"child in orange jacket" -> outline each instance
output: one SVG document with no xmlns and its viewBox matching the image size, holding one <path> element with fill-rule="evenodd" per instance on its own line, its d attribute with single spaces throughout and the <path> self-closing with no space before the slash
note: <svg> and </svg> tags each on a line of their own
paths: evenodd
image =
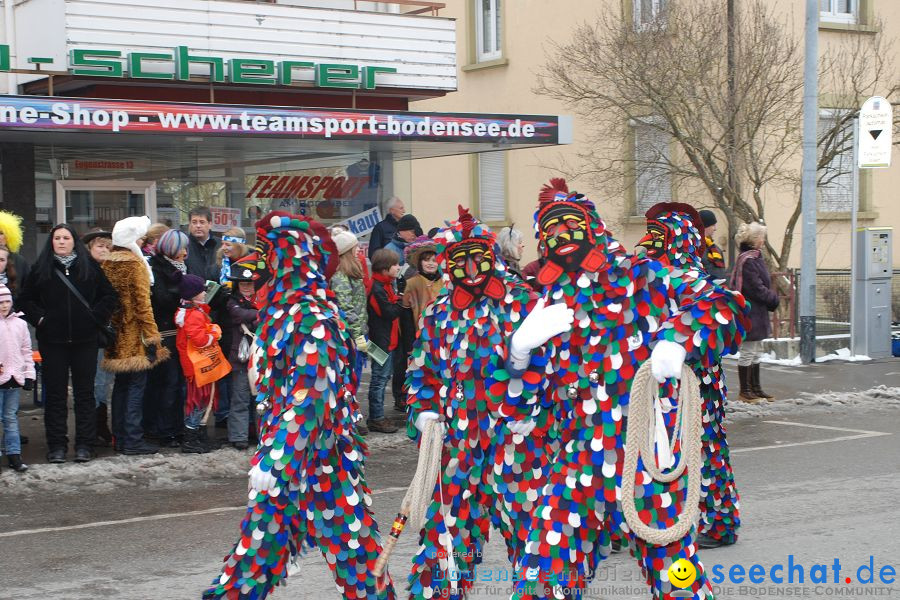
<svg viewBox="0 0 900 600">
<path fill-rule="evenodd" d="M 181 306 L 176 313 L 175 320 L 177 328 L 176 343 L 181 364 L 186 379 L 187 391 L 185 402 L 184 439 L 182 446 L 182 453 L 208 453 L 212 448 L 200 433 L 201 422 L 210 402 L 215 402 L 213 395 L 213 383 L 197 387 L 194 377 L 194 367 L 188 355 L 188 340 L 197 348 L 205 348 L 217 342 L 223 333 L 218 325 L 213 324 L 209 315 L 210 309 L 205 300 L 206 290 L 204 280 L 197 276 L 188 274 L 183 277 L 179 287 L 179 292 L 182 299 Z"/>
</svg>

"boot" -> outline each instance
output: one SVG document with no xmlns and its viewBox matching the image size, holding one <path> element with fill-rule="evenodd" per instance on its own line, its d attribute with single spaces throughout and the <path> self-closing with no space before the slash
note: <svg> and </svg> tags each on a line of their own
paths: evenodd
<svg viewBox="0 0 900 600">
<path fill-rule="evenodd" d="M 774 401 L 774 396 L 768 394 L 762 390 L 760 382 L 760 363 L 754 363 L 751 367 L 751 382 L 750 386 L 753 394 L 759 398 L 765 399 L 771 402 Z"/>
<path fill-rule="evenodd" d="M 386 433 L 394 433 L 398 431 L 398 427 L 386 418 L 383 417 L 380 419 L 368 421 L 368 429 L 373 432 Z"/>
<path fill-rule="evenodd" d="M 113 437 L 107 423 L 108 409 L 107 404 L 100 404 L 96 409 L 96 417 L 97 441 L 95 445 L 104 447 L 108 447 L 111 443 Z"/>
<path fill-rule="evenodd" d="M 739 366 L 738 367 L 740 387 L 739 399 L 745 402 L 753 404 L 757 404 L 760 400 L 753 392 L 750 385 L 751 377 L 751 366 Z"/>
<path fill-rule="evenodd" d="M 200 432 L 196 429 L 185 428 L 184 437 L 181 448 L 182 453 L 191 453 L 202 454 L 211 452 L 205 444 L 203 444 L 200 438 Z"/>
</svg>

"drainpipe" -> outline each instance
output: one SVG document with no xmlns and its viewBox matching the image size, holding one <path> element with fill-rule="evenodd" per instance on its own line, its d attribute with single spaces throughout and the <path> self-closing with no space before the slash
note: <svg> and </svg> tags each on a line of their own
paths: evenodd
<svg viewBox="0 0 900 600">
<path fill-rule="evenodd" d="M 15 25 L 14 0 L 3 0 L 4 4 L 4 18 L 6 42 L 10 49 L 10 65 L 13 69 L 18 68 L 17 58 L 16 30 Z M 17 75 L 14 73 L 7 73 L 7 93 L 11 95 L 17 94 Z"/>
</svg>

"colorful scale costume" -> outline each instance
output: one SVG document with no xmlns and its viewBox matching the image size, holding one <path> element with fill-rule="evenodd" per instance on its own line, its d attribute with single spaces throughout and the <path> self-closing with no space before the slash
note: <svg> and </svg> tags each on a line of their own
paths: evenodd
<svg viewBox="0 0 900 600">
<path fill-rule="evenodd" d="M 691 365 L 700 382 L 700 389 L 703 400 L 703 459 L 699 533 L 723 544 L 735 543 L 740 524 L 739 497 L 730 463 L 725 424 L 726 386 L 720 360 L 708 367 L 697 364 Z M 712 279 L 704 270 L 702 260 L 705 248 L 703 226 L 699 214 L 689 205 L 677 203 L 662 203 L 654 206 L 646 214 L 649 233 L 638 243 L 647 249 L 647 256 L 683 271 L 695 272 L 708 281 Z M 747 327 L 746 309 L 736 314 L 742 330 Z"/>
<path fill-rule="evenodd" d="M 541 251 L 546 261 L 537 278 L 550 302 L 564 303 L 576 311 L 572 330 L 551 340 L 548 372 L 550 400 L 560 407 L 560 449 L 537 507 L 521 564 L 529 581 L 517 584 L 522 598 L 552 596 L 553 586 L 581 588 L 592 578 L 600 560 L 609 555 L 612 535 L 630 539 L 630 550 L 640 564 L 656 599 L 671 591 L 667 569 L 678 558 L 690 560 L 698 572 L 696 580 L 688 589 L 696 599 L 713 595 L 697 556 L 692 533 L 667 547 L 653 546 L 631 534 L 620 509 L 622 476 L 635 477 L 638 515 L 644 522 L 656 527 L 670 527 L 676 522 L 686 495 L 686 475 L 669 484 L 654 482 L 639 463 L 639 473 L 623 473 L 624 438 L 632 380 L 640 364 L 649 358 L 653 342 L 664 339 L 684 347 L 688 364 L 711 368 L 723 353 L 736 350 L 742 333 L 738 318 L 743 309 L 743 298 L 712 284 L 705 279 L 649 260 L 632 257 L 613 239 L 588 199 L 568 191 L 563 180 L 555 180 L 542 191 L 535 222 Z M 516 408 L 536 401 L 526 389 L 518 398 L 506 395 Z"/>
<path fill-rule="evenodd" d="M 550 413 L 538 407 L 531 412 L 537 426 L 530 436 L 513 435 L 497 412 L 498 404 L 489 402 L 484 382 L 499 357 L 505 356 L 505 346 L 516 324 L 524 318 L 536 299 L 529 287 L 508 276 L 493 233 L 460 207 L 460 219 L 436 235 L 438 258 L 447 288 L 424 312 L 408 369 L 410 437 L 419 439 L 413 423 L 424 410 L 445 416 L 447 431 L 441 456 L 441 479 L 435 487 L 409 580 L 411 598 L 463 597 L 472 584 L 472 570 L 479 562 L 492 525 L 502 532 L 512 565 L 522 553 L 532 507 L 544 484 L 553 444 L 548 431 L 553 426 Z M 532 378 L 526 385 L 534 387 L 538 379 Z M 535 359 L 543 372 L 542 356 Z"/>
<path fill-rule="evenodd" d="M 381 546 L 378 530 L 369 507 L 371 503 L 362 467 L 368 450 L 354 428 L 359 411 L 350 390 L 354 388 L 354 344 L 325 281 L 336 266 L 337 251 L 323 225 L 303 217 L 273 211 L 257 224 L 258 245 L 270 273 L 267 301 L 261 315 L 256 354 L 261 421 L 260 444 L 251 463 L 276 478 L 269 491 L 250 490 L 248 510 L 241 524 L 241 538 L 226 559 L 223 572 L 203 598 L 262 599 L 287 575 L 288 562 L 306 549 L 318 546 L 333 573 L 341 598 L 394 598 L 389 579 L 385 591 L 378 593 L 372 571 Z"/>
</svg>

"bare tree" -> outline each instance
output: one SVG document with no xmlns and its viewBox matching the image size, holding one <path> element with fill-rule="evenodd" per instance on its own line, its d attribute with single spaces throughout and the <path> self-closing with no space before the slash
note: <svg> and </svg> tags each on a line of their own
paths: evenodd
<svg viewBox="0 0 900 600">
<path fill-rule="evenodd" d="M 669 179 L 674 186 L 706 189 L 710 204 L 721 210 L 730 224 L 766 218 L 766 194 L 778 191 L 796 196 L 796 208 L 788 218 L 781 248 L 767 248 L 778 268 L 786 268 L 800 209 L 799 147 L 801 142 L 802 88 L 802 48 L 789 23 L 756 0 L 742 1 L 734 21 L 735 68 L 731 87 L 726 56 L 728 25 L 725 3 L 720 0 L 673 0 L 655 22 L 638 26 L 610 12 L 601 14 L 595 22 L 577 26 L 567 42 L 552 44 L 534 91 L 570 103 L 589 125 L 588 147 L 574 167 L 561 167 L 568 176 L 589 178 L 593 184 L 613 194 L 623 195 L 634 183 L 634 173 Z M 838 106 L 857 106 L 861 98 L 879 91 L 890 99 L 899 92 L 889 50 L 881 34 L 852 36 L 832 48 L 822 57 L 820 81 Z M 848 120 L 852 120 L 855 109 L 839 109 L 820 131 L 820 183 L 827 183 L 837 176 L 835 169 L 850 163 L 832 160 L 850 149 Z M 647 126 L 670 138 L 675 152 L 626 154 L 622 151 L 633 125 Z"/>
</svg>

